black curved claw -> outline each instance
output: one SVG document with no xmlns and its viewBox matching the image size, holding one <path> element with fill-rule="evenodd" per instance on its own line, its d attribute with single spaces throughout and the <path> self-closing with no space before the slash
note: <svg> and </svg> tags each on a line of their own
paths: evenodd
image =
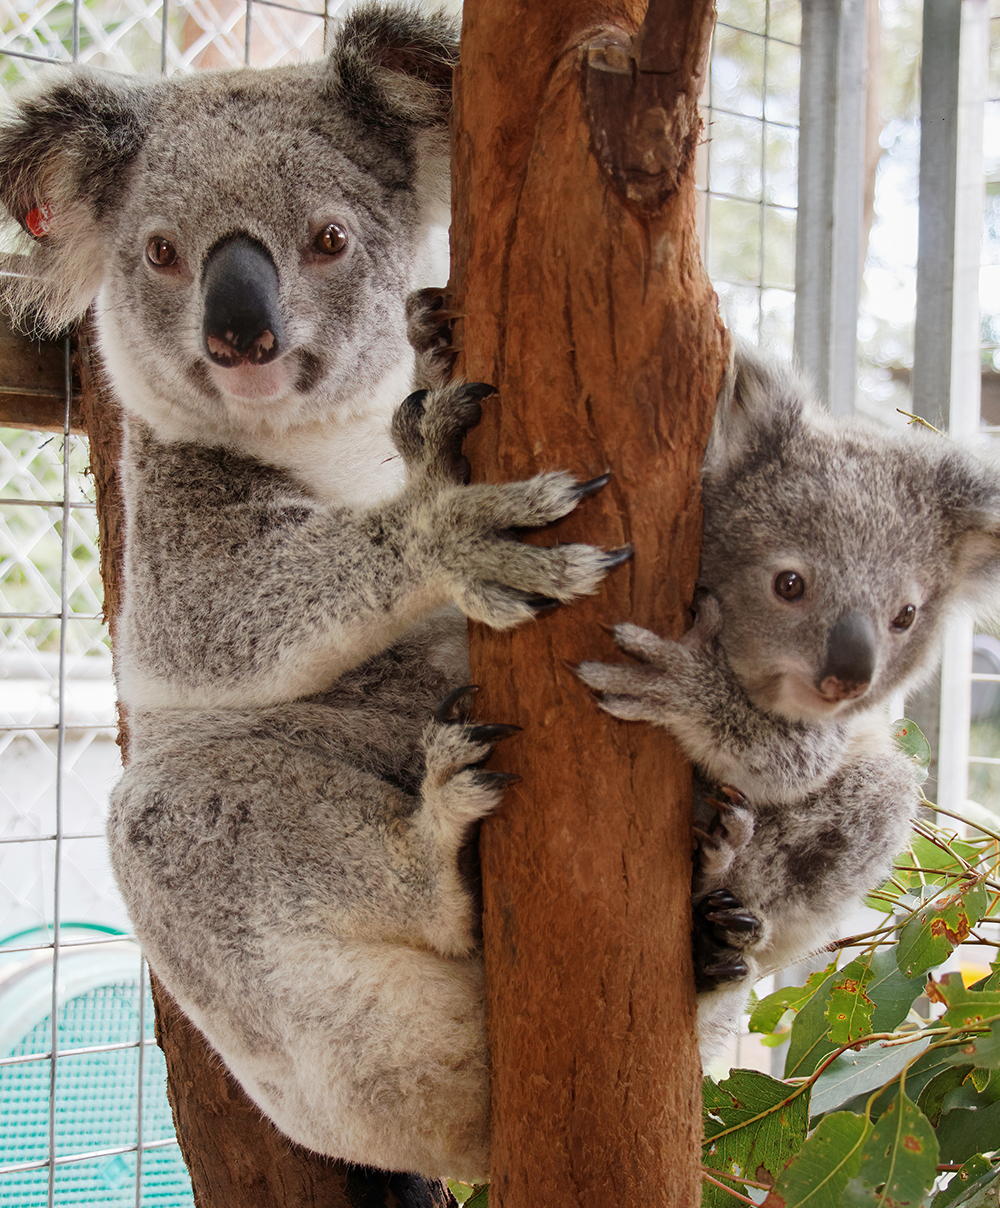
<svg viewBox="0 0 1000 1208">
<path fill-rule="evenodd" d="M 720 888 L 709 893 L 699 902 L 696 908 L 703 918 L 707 909 L 711 911 L 737 909 L 742 908 L 742 903 L 727 888 Z"/>
<path fill-rule="evenodd" d="M 634 548 L 630 543 L 617 549 L 606 552 L 603 560 L 603 564 L 608 570 L 613 569 L 628 561 L 633 556 Z"/>
<path fill-rule="evenodd" d="M 744 934 L 753 934 L 760 931 L 760 920 L 751 912 L 747 910 L 728 909 L 705 912 L 703 916 L 706 920 L 718 926 L 727 932 L 734 932 Z"/>
<path fill-rule="evenodd" d="M 484 399 L 498 393 L 497 387 L 489 383 L 477 382 L 465 382 L 461 388 L 462 395 L 477 400 Z"/>
<path fill-rule="evenodd" d="M 466 697 L 470 697 L 480 690 L 478 685 L 467 685 L 456 689 L 449 693 L 435 710 L 433 714 L 433 719 L 442 724 L 454 723 L 460 721 L 460 715 L 456 717 L 456 708 Z"/>
<path fill-rule="evenodd" d="M 418 416 L 423 414 L 425 407 L 425 401 L 429 391 L 425 389 L 421 389 L 413 392 L 407 396 L 399 405 L 399 409 L 405 409 L 409 413 L 413 413 Z"/>
<path fill-rule="evenodd" d="M 577 484 L 574 489 L 576 496 L 581 499 L 592 496 L 601 490 L 611 480 L 611 473 L 609 471 L 600 476 L 585 482 Z"/>
<path fill-rule="evenodd" d="M 522 727 L 514 724 L 494 723 L 487 723 L 471 727 L 467 733 L 470 740 L 476 742 L 486 742 L 494 744 L 522 731 Z"/>
<path fill-rule="evenodd" d="M 554 611 L 562 607 L 562 602 L 557 599 L 541 595 L 526 595 L 523 599 L 523 603 L 533 611 L 536 616 L 543 615 Z"/>
<path fill-rule="evenodd" d="M 743 960 L 738 957 L 732 959 L 722 958 L 696 968 L 695 981 L 696 989 L 702 991 L 716 988 L 720 984 L 742 980 L 749 975 L 749 968 Z"/>
</svg>

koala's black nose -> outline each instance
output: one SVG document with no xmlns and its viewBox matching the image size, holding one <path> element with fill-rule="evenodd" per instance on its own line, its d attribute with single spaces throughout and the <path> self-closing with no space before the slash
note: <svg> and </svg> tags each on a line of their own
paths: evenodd
<svg viewBox="0 0 1000 1208">
<path fill-rule="evenodd" d="M 204 347 L 212 361 L 225 368 L 245 364 L 266 364 L 282 351 L 284 336 L 279 310 L 278 273 L 271 255 L 261 244 L 245 235 L 237 234 L 220 241 L 207 255 L 202 275 Z"/>
<path fill-rule="evenodd" d="M 817 681 L 818 690 L 825 698 L 833 703 L 861 696 L 869 686 L 874 672 L 876 659 L 876 630 L 873 620 L 864 612 L 853 610 L 842 615 L 833 626 L 828 636 L 826 659 Z"/>
</svg>

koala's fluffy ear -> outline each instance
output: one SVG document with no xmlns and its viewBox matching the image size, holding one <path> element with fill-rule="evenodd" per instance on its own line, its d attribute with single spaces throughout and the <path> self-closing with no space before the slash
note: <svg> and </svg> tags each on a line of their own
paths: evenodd
<svg viewBox="0 0 1000 1208">
<path fill-rule="evenodd" d="M 416 193 L 431 221 L 447 223 L 450 179 L 449 119 L 451 110 L 453 69 L 458 60 L 459 38 L 458 24 L 444 9 L 430 14 L 403 4 L 364 3 L 354 8 L 346 19 L 328 61 L 327 99 L 342 111 L 354 117 L 366 143 L 376 142 L 396 157 L 409 161 Z M 368 167 L 378 170 L 374 155 Z"/>
<path fill-rule="evenodd" d="M 108 254 L 104 231 L 120 202 L 128 169 L 142 143 L 155 87 L 154 83 L 80 67 L 46 71 L 8 100 L 0 116 L 0 201 L 20 229 L 9 222 L 15 252 L 0 257 L 0 269 L 17 275 L 3 277 L 0 295 L 16 319 L 55 333 L 84 313 L 100 287 Z"/>
<path fill-rule="evenodd" d="M 777 434 L 785 435 L 800 422 L 804 411 L 810 406 L 808 384 L 790 365 L 768 358 L 756 349 L 733 339 L 730 360 L 719 391 L 715 416 L 704 462 L 706 473 L 717 473 L 734 462 L 742 459 L 762 441 L 773 442 Z"/>
</svg>

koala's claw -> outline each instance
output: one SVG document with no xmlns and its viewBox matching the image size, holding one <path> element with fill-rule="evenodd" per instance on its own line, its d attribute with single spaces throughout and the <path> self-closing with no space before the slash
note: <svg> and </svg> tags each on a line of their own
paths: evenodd
<svg viewBox="0 0 1000 1208">
<path fill-rule="evenodd" d="M 482 417 L 481 401 L 497 392 L 495 387 L 486 383 L 474 382 L 461 382 L 436 390 L 423 389 L 411 392 L 397 408 L 392 421 L 393 438 L 408 465 L 420 466 L 431 478 L 466 484 L 471 476 L 470 466 L 462 451 L 462 444 L 469 431 L 478 425 Z"/>
<path fill-rule="evenodd" d="M 607 485 L 611 478 L 611 474 L 609 470 L 603 474 L 588 481 L 576 484 L 575 488 L 575 492 L 578 498 L 586 498 L 596 494 Z"/>
<path fill-rule="evenodd" d="M 436 387 L 447 383 L 451 378 L 457 353 L 454 341 L 454 321 L 461 316 L 447 305 L 447 295 L 444 290 L 432 287 L 411 293 L 406 302 L 407 337 L 417 356 L 415 376 L 417 380 Z"/>
<path fill-rule="evenodd" d="M 715 786 L 716 796 L 705 796 L 705 804 L 717 811 L 707 830 L 695 828 L 697 860 L 696 865 L 695 888 L 699 889 L 713 883 L 717 884 L 726 876 L 738 853 L 749 844 L 754 834 L 755 820 L 749 801 L 738 789 L 728 786 Z"/>
<path fill-rule="evenodd" d="M 469 729 L 469 738 L 475 742 L 484 742 L 495 744 L 522 731 L 522 727 L 515 724 L 493 723 L 475 725 Z"/>
<path fill-rule="evenodd" d="M 728 889 L 722 888 L 708 894 L 694 905 L 693 945 L 696 987 L 698 991 L 711 990 L 724 983 L 741 980 L 749 976 L 749 967 L 741 954 L 761 939 L 762 927 L 760 920 L 739 901 Z"/>
<path fill-rule="evenodd" d="M 604 556 L 603 565 L 609 570 L 613 569 L 623 564 L 631 559 L 634 553 L 634 547 L 629 543 L 622 547 L 612 550 L 607 551 Z"/>
<path fill-rule="evenodd" d="M 466 685 L 455 689 L 447 695 L 433 712 L 433 719 L 440 724 L 459 723 L 467 716 L 469 700 L 480 690 L 479 685 Z"/>
</svg>

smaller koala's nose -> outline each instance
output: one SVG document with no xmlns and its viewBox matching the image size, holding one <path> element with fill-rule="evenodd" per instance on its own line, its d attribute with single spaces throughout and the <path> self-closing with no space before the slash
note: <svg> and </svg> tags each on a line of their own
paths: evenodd
<svg viewBox="0 0 1000 1208">
<path fill-rule="evenodd" d="M 282 352 L 284 336 L 279 310 L 278 273 L 271 255 L 262 245 L 245 235 L 234 235 L 218 243 L 207 255 L 202 274 L 204 348 L 213 362 L 226 368 L 246 364 L 266 364 Z"/>
<path fill-rule="evenodd" d="M 854 699 L 864 694 L 871 682 L 876 660 L 876 632 L 874 623 L 868 615 L 858 610 L 852 610 L 842 615 L 833 626 L 828 637 L 825 663 L 817 679 L 817 687 L 821 695 L 832 703 Z"/>
</svg>

